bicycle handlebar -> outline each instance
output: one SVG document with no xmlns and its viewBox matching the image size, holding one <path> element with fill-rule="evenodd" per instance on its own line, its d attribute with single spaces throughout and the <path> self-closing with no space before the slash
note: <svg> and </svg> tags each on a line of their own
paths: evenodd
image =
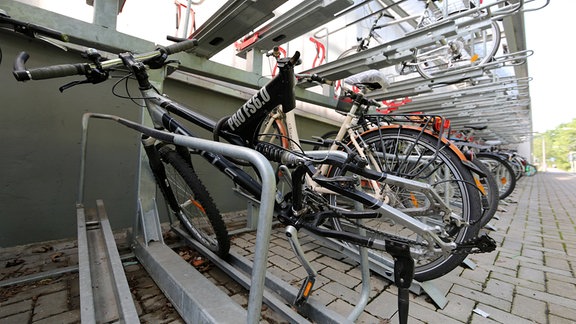
<svg viewBox="0 0 576 324">
<path fill-rule="evenodd" d="M 78 75 L 85 75 L 89 74 L 91 70 L 98 66 L 94 63 L 88 63 L 66 64 L 28 69 L 24 66 L 30 56 L 25 51 L 18 54 L 14 63 L 13 74 L 17 81 L 22 81 L 48 79 L 55 78 Z M 169 55 L 192 49 L 199 43 L 196 39 L 190 39 L 167 46 L 160 46 L 154 51 L 146 53 L 134 55 L 134 58 L 141 61 L 154 58 L 164 54 Z M 123 64 L 123 61 L 119 58 L 99 62 L 98 65 L 104 69 L 108 69 Z"/>
<path fill-rule="evenodd" d="M 77 75 L 84 75 L 89 69 L 89 63 L 68 64 L 58 65 L 46 67 L 36 68 L 29 70 L 25 68 L 25 64 L 29 58 L 29 54 L 26 52 L 20 52 L 17 57 L 14 64 L 13 74 L 17 81 L 37 80 L 54 78 Z"/>
<path fill-rule="evenodd" d="M 316 74 L 296 74 L 296 77 L 300 79 L 304 79 L 307 81 L 312 82 L 316 82 L 321 84 L 325 84 L 330 86 L 334 85 L 335 82 L 331 80 L 326 79 Z"/>
</svg>

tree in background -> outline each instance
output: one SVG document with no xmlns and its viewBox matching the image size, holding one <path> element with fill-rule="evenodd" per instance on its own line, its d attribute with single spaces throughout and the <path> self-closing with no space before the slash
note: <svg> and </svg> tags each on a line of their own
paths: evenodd
<svg viewBox="0 0 576 324">
<path fill-rule="evenodd" d="M 561 170 L 570 171 L 571 167 L 569 156 L 571 152 L 576 152 L 576 118 L 571 121 L 571 122 L 559 125 L 555 129 L 547 131 L 544 133 L 536 134 L 533 138 L 533 150 L 534 162 L 538 164 L 542 168 L 543 149 L 545 150 L 546 162 L 548 169 L 554 165 Z"/>
</svg>

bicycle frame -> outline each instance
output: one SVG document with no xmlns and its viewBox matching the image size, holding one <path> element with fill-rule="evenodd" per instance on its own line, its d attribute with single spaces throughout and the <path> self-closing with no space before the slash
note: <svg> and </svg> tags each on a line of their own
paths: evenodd
<svg viewBox="0 0 576 324">
<path fill-rule="evenodd" d="M 461 218 L 452 212 L 446 204 L 428 184 L 388 174 L 386 178 L 378 180 L 368 179 L 373 189 L 375 194 L 366 194 L 379 203 L 370 207 L 379 210 L 389 208 L 387 198 L 384 194 L 383 186 L 394 185 L 425 194 L 430 201 L 434 201 L 436 207 L 445 213 L 444 221 L 448 222 L 452 221 L 461 222 Z M 358 120 L 357 110 L 361 109 L 360 102 L 363 96 L 359 95 L 359 99 L 354 103 L 345 118 L 333 143 L 328 150 L 330 152 L 339 151 L 341 147 L 337 143 L 347 138 L 356 148 L 362 158 L 369 160 L 376 167 L 375 172 L 382 172 L 377 161 L 377 154 L 362 144 L 362 134 L 375 131 L 379 128 L 399 128 L 399 125 L 378 126 L 361 133 L 357 131 L 356 127 Z M 285 114 L 280 111 L 276 111 L 270 114 L 268 121 L 264 125 L 261 140 L 275 139 L 270 133 L 274 125 L 280 127 L 280 139 L 290 139 L 289 144 L 283 141 L 282 145 L 296 151 L 301 151 L 300 142 L 293 111 Z M 390 218 L 418 233 L 422 233 L 422 227 L 413 222 L 413 217 L 407 215 L 402 212 L 396 213 L 389 210 L 384 214 L 392 216 Z M 346 196 L 346 192 L 339 191 L 326 185 L 326 183 L 320 183 L 311 177 L 306 177 L 305 180 L 308 186 L 312 191 L 323 194 L 342 194 Z M 446 147 L 455 152 L 467 168 L 474 168 L 460 151 L 443 137 L 438 137 L 439 145 Z M 331 166 L 323 163 L 318 170 L 320 175 L 326 175 Z M 414 129 L 433 135 L 430 131 L 413 126 L 401 126 Z M 427 209 L 422 207 L 420 211 L 414 208 L 411 212 L 423 214 Z M 285 122 L 286 128 L 282 124 L 281 119 Z M 312 152 L 306 152 L 309 156 Z M 369 165 L 365 167 L 370 169 Z"/>
</svg>

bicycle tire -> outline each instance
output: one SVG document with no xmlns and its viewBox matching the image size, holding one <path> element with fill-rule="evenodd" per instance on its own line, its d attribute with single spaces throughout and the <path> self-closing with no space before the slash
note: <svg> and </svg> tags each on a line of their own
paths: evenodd
<svg viewBox="0 0 576 324">
<path fill-rule="evenodd" d="M 449 149 L 438 149 L 438 138 L 430 134 L 414 129 L 406 128 L 381 128 L 368 131 L 361 135 L 362 141 L 374 150 L 381 152 L 385 156 L 378 161 L 383 171 L 395 175 L 415 180 L 427 182 L 435 186 L 436 192 L 441 196 L 451 195 L 449 203 L 455 213 L 460 215 L 463 221 L 469 224 L 458 227 L 444 223 L 441 215 L 427 215 L 415 213 L 412 216 L 427 224 L 443 226 L 456 243 L 464 243 L 478 236 L 481 210 L 480 196 L 475 188 L 472 174 L 463 164 L 455 152 Z M 434 253 L 424 248 L 420 250 L 411 246 L 412 255 L 415 261 L 415 269 L 414 278 L 419 281 L 425 281 L 439 278 L 459 266 L 466 257 L 466 253 L 456 254 Z M 410 215 L 410 209 L 417 209 L 418 201 L 423 204 L 428 203 L 424 195 L 397 188 L 389 188 L 388 197 L 395 195 L 388 204 Z M 401 150 L 411 147 L 414 152 L 420 150 L 423 155 L 438 152 L 432 163 L 424 168 L 433 172 L 426 177 L 424 173 L 412 172 L 423 166 L 418 163 L 401 163 L 399 156 L 393 150 Z M 380 218 L 367 220 L 365 226 L 390 234 L 401 236 L 408 239 L 420 239 L 417 234 L 401 226 Z M 382 259 L 385 264 L 393 264 L 391 257 L 384 252 L 370 249 L 370 256 Z M 341 197 L 333 195 L 330 200 L 332 204 L 336 205 L 340 204 Z M 346 228 L 346 224 L 342 224 L 342 220 L 334 219 L 335 227 Z M 330 171 L 332 175 L 340 175 L 340 170 L 335 168 Z M 446 180 L 449 176 L 454 178 L 441 183 L 440 179 Z M 349 147 L 355 151 L 354 146 Z"/>
<path fill-rule="evenodd" d="M 519 160 L 516 158 L 512 158 L 509 162 L 513 168 L 513 169 L 515 173 L 516 180 L 517 182 L 524 176 L 525 172 L 525 167 L 521 160 Z"/>
<path fill-rule="evenodd" d="M 510 165 L 506 159 L 497 154 L 486 152 L 481 152 L 476 154 L 476 157 L 487 165 L 491 172 L 494 176 L 496 178 L 499 189 L 499 198 L 504 199 L 510 195 L 514 191 L 516 184 L 516 177 L 513 169 Z"/>
<path fill-rule="evenodd" d="M 190 164 L 183 159 L 178 152 L 167 146 L 164 146 L 159 149 L 160 156 L 163 162 L 166 173 L 166 180 L 170 183 L 171 193 L 162 192 L 165 196 L 168 194 L 173 196 L 176 200 L 178 207 L 177 211 L 173 210 L 181 225 L 191 236 L 214 253 L 223 258 L 228 257 L 230 246 L 230 241 L 227 229 L 219 211 L 212 198 Z M 166 197 L 168 201 L 171 199 Z"/>
<path fill-rule="evenodd" d="M 525 168 L 526 168 L 525 170 L 526 176 L 533 176 L 538 173 L 536 166 L 532 164 L 528 163 Z"/>
<path fill-rule="evenodd" d="M 499 191 L 497 182 L 495 178 L 488 167 L 484 163 L 478 159 L 474 158 L 472 161 L 473 164 L 483 172 L 485 176 L 474 175 L 478 182 L 476 186 L 481 186 L 481 193 L 483 212 L 480 222 L 480 227 L 484 227 L 493 217 L 498 210 L 499 200 Z"/>
<path fill-rule="evenodd" d="M 418 48 L 415 55 L 416 57 L 416 69 L 421 76 L 426 79 L 432 79 L 445 73 L 467 68 L 473 66 L 481 66 L 492 60 L 500 45 L 501 35 L 501 30 L 496 22 L 492 22 L 490 28 L 462 36 L 458 35 L 444 40 L 448 45 L 437 42 L 428 46 L 422 48 Z M 433 60 L 423 59 L 423 53 L 428 53 L 436 51 L 444 46 L 446 56 L 451 56 L 450 50 L 458 47 L 459 53 L 461 57 L 454 56 L 445 62 L 441 62 L 440 58 Z M 491 39 L 490 45 L 483 45 L 483 41 L 478 42 L 477 39 L 482 40 L 487 38 Z M 465 19 L 468 17 L 462 17 L 461 19 Z M 453 62 L 452 58 L 457 58 Z"/>
</svg>

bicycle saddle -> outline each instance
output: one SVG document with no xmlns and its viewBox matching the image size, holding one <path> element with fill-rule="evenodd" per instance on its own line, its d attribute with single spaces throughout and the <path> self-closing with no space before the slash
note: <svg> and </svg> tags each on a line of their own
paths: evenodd
<svg viewBox="0 0 576 324">
<path fill-rule="evenodd" d="M 483 130 L 489 127 L 487 126 L 489 125 L 466 125 L 462 126 L 465 128 L 469 128 L 475 130 Z"/>
<path fill-rule="evenodd" d="M 487 145 L 494 146 L 502 144 L 502 141 L 498 140 L 489 140 L 485 141 L 486 146 Z"/>
<path fill-rule="evenodd" d="M 389 87 L 390 83 L 388 79 L 388 76 L 377 70 L 369 70 L 351 76 L 343 80 L 347 84 L 366 88 L 369 90 L 383 89 L 384 90 Z"/>
</svg>

